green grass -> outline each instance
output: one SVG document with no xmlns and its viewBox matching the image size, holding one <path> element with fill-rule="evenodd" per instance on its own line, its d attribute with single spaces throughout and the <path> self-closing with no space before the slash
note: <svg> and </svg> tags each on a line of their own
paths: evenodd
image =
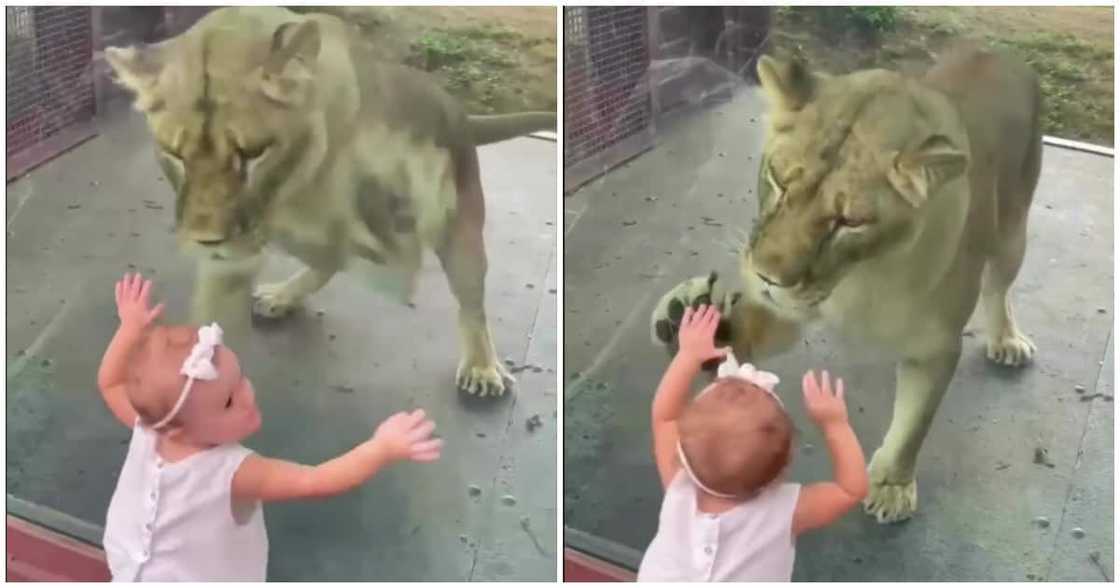
<svg viewBox="0 0 1120 588">
<path fill-rule="evenodd" d="M 294 9 L 303 13 L 321 12 L 334 15 L 353 25 L 365 44 L 384 62 L 402 64 L 431 73 L 441 87 L 463 102 L 468 112 L 481 114 L 556 109 L 555 67 L 557 46 L 551 36 L 522 32 L 494 21 L 461 22 L 448 19 L 441 8 L 303 6 Z"/>
<path fill-rule="evenodd" d="M 443 68 L 454 67 L 466 62 L 472 62 L 494 68 L 510 68 L 516 63 L 505 49 L 498 44 L 499 39 L 509 39 L 500 32 L 492 32 L 475 29 L 469 29 L 462 31 L 437 31 L 425 34 L 412 45 L 413 53 L 427 71 L 434 71 Z"/>
<path fill-rule="evenodd" d="M 1113 144 L 1113 87 L 1114 59 L 1111 45 L 1092 44 L 1072 35 L 1048 31 L 997 36 L 959 11 L 949 8 L 907 7 L 896 12 L 889 27 L 869 33 L 844 19 L 840 7 L 824 8 L 779 8 L 776 13 L 774 43 L 776 49 L 806 55 L 814 68 L 837 73 L 868 66 L 903 70 L 904 65 L 928 66 L 933 61 L 927 56 L 939 52 L 960 38 L 978 39 L 1023 58 L 1039 74 L 1043 95 L 1043 131 L 1049 135 L 1107 145 Z"/>
<path fill-rule="evenodd" d="M 517 53 L 526 43 L 532 44 L 537 41 L 527 41 L 519 33 L 501 28 L 488 27 L 453 30 L 436 30 L 427 33 L 412 43 L 411 54 L 407 60 L 410 64 L 443 77 L 446 81 L 448 91 L 467 102 L 469 110 L 487 112 L 497 107 L 496 101 L 507 93 L 505 88 L 518 83 L 516 71 L 518 64 Z"/>
<path fill-rule="evenodd" d="M 1026 60 L 1039 75 L 1043 94 L 1043 130 L 1046 134 L 1107 144 L 1111 144 L 1113 134 L 1112 87 L 1113 53 L 1090 45 L 1070 35 L 1039 33 L 1028 37 L 1004 39 L 987 39 L 992 45 L 1012 52 Z"/>
</svg>

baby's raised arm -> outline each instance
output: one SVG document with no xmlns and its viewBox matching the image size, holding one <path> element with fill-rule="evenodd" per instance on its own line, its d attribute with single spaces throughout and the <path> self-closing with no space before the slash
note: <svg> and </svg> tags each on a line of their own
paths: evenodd
<svg viewBox="0 0 1120 588">
<path fill-rule="evenodd" d="M 714 348 L 714 334 L 719 322 L 720 314 L 713 306 L 701 305 L 694 312 L 692 308 L 685 309 L 679 334 L 680 348 L 663 376 L 652 404 L 651 424 L 654 458 L 663 487 L 667 487 L 679 469 L 676 450 L 679 436 L 677 422 L 689 400 L 690 383 L 700 371 L 703 363 L 713 358 L 723 358 L 727 350 Z"/>
<path fill-rule="evenodd" d="M 380 424 L 372 437 L 348 452 L 317 466 L 311 466 L 254 455 L 247 456 L 235 474 L 232 483 L 233 498 L 242 501 L 275 501 L 330 497 L 350 491 L 366 481 L 387 465 L 402 460 L 429 462 L 439 459 L 443 440 L 430 438 L 435 426 L 420 409 L 408 413 L 402 412 L 393 415 Z"/>
<path fill-rule="evenodd" d="M 162 303 L 153 308 L 148 308 L 150 291 L 152 282 L 144 279 L 140 274 L 127 274 L 115 285 L 115 296 L 120 325 L 104 354 L 98 373 L 98 385 L 104 400 L 112 413 L 121 423 L 130 428 L 134 426 L 137 416 L 127 397 L 125 386 L 128 372 L 128 360 L 132 350 L 142 339 L 147 328 L 161 313 L 164 307 Z"/>
<path fill-rule="evenodd" d="M 835 395 L 830 384 L 828 371 L 823 372 L 823 382 L 819 387 L 811 370 L 803 378 L 803 389 L 807 411 L 821 429 L 829 448 L 834 467 L 834 481 L 812 484 L 803 488 L 795 508 L 792 530 L 794 536 L 831 524 L 857 505 L 866 497 L 869 485 L 864 456 L 858 441 L 849 423 L 845 406 L 843 380 L 836 379 Z"/>
</svg>

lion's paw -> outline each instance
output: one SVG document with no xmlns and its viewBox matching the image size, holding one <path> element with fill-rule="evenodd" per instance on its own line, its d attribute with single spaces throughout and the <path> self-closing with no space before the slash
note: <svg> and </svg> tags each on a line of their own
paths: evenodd
<svg viewBox="0 0 1120 588">
<path fill-rule="evenodd" d="M 884 481 L 871 483 L 868 494 L 863 503 L 864 512 L 875 517 L 878 523 L 884 524 L 900 522 L 910 518 L 917 509 L 916 479 L 904 484 L 894 484 Z"/>
<path fill-rule="evenodd" d="M 1030 338 L 1018 331 L 1012 331 L 995 340 L 990 340 L 987 345 L 987 358 L 995 363 L 1007 366 L 1016 367 L 1024 365 L 1030 362 L 1037 350 L 1035 345 Z"/>
<path fill-rule="evenodd" d="M 703 304 L 715 304 L 723 317 L 716 331 L 715 340 L 717 345 L 726 345 L 731 339 L 732 334 L 729 315 L 741 296 L 741 292 L 726 292 L 720 293 L 718 273 L 713 271 L 708 276 L 694 277 L 679 284 L 664 295 L 657 305 L 651 317 L 651 331 L 654 342 L 665 345 L 672 354 L 678 346 L 678 333 L 685 308 L 695 308 Z"/>
<path fill-rule="evenodd" d="M 878 450 L 872 457 L 868 468 L 870 485 L 868 495 L 863 502 L 864 511 L 875 518 L 881 524 L 894 523 L 909 519 L 917 509 L 917 493 L 916 478 L 912 475 L 903 475 L 897 471 L 895 464 Z"/>
<path fill-rule="evenodd" d="M 257 287 L 253 295 L 252 311 L 258 317 L 269 319 L 282 318 L 292 313 L 300 306 L 301 300 L 291 295 L 285 288 L 283 283 L 276 284 L 263 284 Z"/>
<path fill-rule="evenodd" d="M 496 363 L 488 366 L 470 366 L 461 364 L 457 370 L 456 379 L 457 385 L 460 390 L 473 396 L 483 397 L 490 396 L 498 397 L 503 395 L 507 389 L 506 382 L 514 383 L 514 377 L 500 364 Z"/>
</svg>

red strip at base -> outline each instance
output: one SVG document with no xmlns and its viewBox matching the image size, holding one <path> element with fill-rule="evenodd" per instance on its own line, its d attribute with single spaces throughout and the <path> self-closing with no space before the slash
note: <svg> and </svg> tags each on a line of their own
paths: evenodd
<svg viewBox="0 0 1120 588">
<path fill-rule="evenodd" d="M 569 548 L 564 549 L 564 582 L 625 582 L 634 581 L 635 573 L 628 570 Z"/>
<path fill-rule="evenodd" d="M 6 536 L 7 540 L 7 581 L 40 581 L 63 582 L 88 581 L 105 582 L 111 579 L 103 551 L 95 547 L 59 534 L 15 517 L 7 516 Z"/>
</svg>

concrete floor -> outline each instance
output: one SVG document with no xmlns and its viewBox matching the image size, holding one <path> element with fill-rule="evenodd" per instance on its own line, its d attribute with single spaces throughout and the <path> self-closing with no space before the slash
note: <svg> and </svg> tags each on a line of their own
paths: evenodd
<svg viewBox="0 0 1120 588">
<path fill-rule="evenodd" d="M 479 150 L 488 210 L 488 306 L 498 354 L 521 369 L 515 394 L 493 403 L 461 402 L 452 382 L 459 351 L 455 327 L 456 305 L 434 255 L 427 258 L 415 311 L 374 297 L 355 277 L 339 276 L 310 300 L 307 311 L 279 325 L 258 329 L 242 362 L 255 384 L 264 419 L 263 429 L 246 444 L 263 454 L 308 463 L 324 461 L 368 438 L 377 423 L 395 410 L 425 407 L 447 444 L 438 465 L 400 464 L 352 493 L 329 501 L 272 505 L 264 509 L 271 542 L 270 580 L 553 580 L 556 575 L 556 200 L 556 143 L 526 137 Z M 158 297 L 167 301 L 169 320 L 185 317 L 193 269 L 175 250 L 171 234 L 173 195 L 158 171 L 142 117 L 118 108 L 102 121 L 102 135 L 7 187 L 7 475 L 9 508 L 20 506 L 39 522 L 98 539 L 130 433 L 111 419 L 96 390 L 95 375 L 101 354 L 117 325 L 111 285 L 124 272 L 138 268 L 157 279 Z M 291 259 L 273 258 L 263 278 L 282 278 L 298 266 Z M 524 423 L 536 414 L 543 425 L 530 432 Z"/>
<path fill-rule="evenodd" d="M 919 513 L 907 523 L 882 527 L 857 510 L 833 526 L 800 540 L 793 580 L 959 581 L 1100 580 L 1113 577 L 1113 158 L 1047 146 L 1031 222 L 1026 261 L 1014 291 L 1019 322 L 1040 348 L 1036 363 L 1021 372 L 989 366 L 984 356 L 982 331 L 969 335 L 953 384 L 925 444 L 918 466 Z M 715 269 L 735 277 L 734 255 L 757 209 L 753 189 L 761 138 L 761 101 L 755 90 L 743 89 L 732 101 L 678 116 L 659 126 L 658 147 L 595 181 L 565 201 L 565 459 L 564 506 L 566 542 L 635 567 L 656 528 L 661 493 L 649 452 L 649 404 L 668 357 L 650 341 L 648 321 L 653 306 L 665 291 L 683 279 Z M 799 375 L 809 367 L 826 366 L 846 379 L 852 423 L 868 456 L 879 445 L 890 418 L 894 385 L 894 364 L 819 330 L 806 331 L 804 345 L 764 364 L 783 378 L 782 394 L 797 399 Z M 827 451 L 799 401 L 790 402 L 802 445 L 792 475 L 797 481 L 812 482 L 832 475 Z M 1032 463 L 1036 446 L 1047 449 L 1053 468 Z M 1036 517 L 1046 517 L 1050 525 L 1031 524 Z M 1072 536 L 1076 526 L 1084 530 L 1083 539 Z"/>
</svg>

